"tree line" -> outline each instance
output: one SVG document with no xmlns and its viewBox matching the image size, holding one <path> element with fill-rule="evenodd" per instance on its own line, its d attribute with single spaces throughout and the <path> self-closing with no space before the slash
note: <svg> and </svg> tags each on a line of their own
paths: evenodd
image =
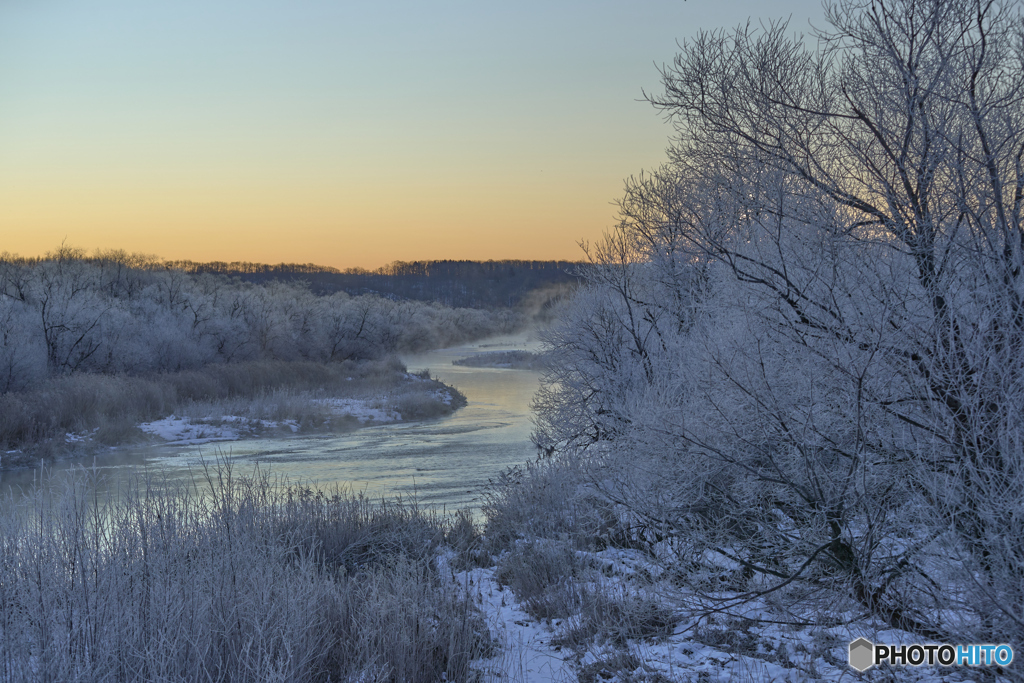
<svg viewBox="0 0 1024 683">
<path fill-rule="evenodd" d="M 308 360 L 324 362 L 377 358 L 390 353 L 436 348 L 517 329 L 525 324 L 526 316 L 509 308 L 491 311 L 448 307 L 436 302 L 411 301 L 370 294 L 351 296 L 340 290 L 318 296 L 306 282 L 274 279 L 257 283 L 224 274 L 185 270 L 146 256 L 116 251 L 98 252 L 88 257 L 81 249 L 63 246 L 41 257 L 29 259 L 0 254 L 0 392 L 23 389 L 43 378 L 79 372 L 134 374 L 186 370 L 210 364 L 255 360 Z"/>
<path fill-rule="evenodd" d="M 565 261 L 499 260 L 480 261 L 460 260 L 408 261 L 399 261 L 371 270 L 356 268 L 342 270 L 311 264 L 264 264 L 244 262 L 214 262 L 170 261 L 165 265 L 193 273 L 212 273 L 234 276 L 249 282 L 264 283 L 273 280 L 307 282 L 314 293 L 327 294 L 342 291 L 353 295 L 371 293 L 394 298 L 435 301 L 454 307 L 487 308 L 507 308 L 522 305 L 536 290 L 568 288 L 578 283 L 575 273 L 578 263 Z"/>
</svg>

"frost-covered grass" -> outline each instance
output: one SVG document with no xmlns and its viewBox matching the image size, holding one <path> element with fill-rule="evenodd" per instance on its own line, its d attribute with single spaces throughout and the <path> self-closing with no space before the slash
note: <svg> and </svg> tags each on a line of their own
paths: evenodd
<svg viewBox="0 0 1024 683">
<path fill-rule="evenodd" d="M 109 502 L 96 498 L 87 476 L 80 472 L 62 487 L 43 487 L 26 499 L 5 501 L 0 521 L 0 681 L 406 681 L 410 682 L 461 681 L 472 679 L 471 660 L 491 654 L 491 642 L 481 614 L 440 557 L 439 549 L 458 522 L 402 503 L 372 503 L 364 498 L 285 485 L 264 475 L 239 478 L 225 467 L 203 473 L 188 485 L 170 486 L 158 481 L 137 481 Z"/>
<path fill-rule="evenodd" d="M 366 424 L 444 416 L 465 405 L 464 396 L 424 374 L 410 375 L 396 358 L 380 361 L 330 363 L 265 361 L 210 366 L 199 371 L 187 371 L 138 377 L 79 374 L 47 380 L 30 390 L 0 394 L 0 445 L 6 452 L 0 464 L 10 466 L 48 456 L 86 452 L 92 448 L 158 439 L 174 442 L 202 442 L 271 434 L 351 429 Z"/>
</svg>

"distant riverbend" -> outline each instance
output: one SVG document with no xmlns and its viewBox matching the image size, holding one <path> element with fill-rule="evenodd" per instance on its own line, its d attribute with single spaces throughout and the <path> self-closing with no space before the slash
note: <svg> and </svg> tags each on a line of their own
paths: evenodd
<svg viewBox="0 0 1024 683">
<path fill-rule="evenodd" d="M 196 444 L 180 438 L 177 443 L 113 449 L 87 458 L 55 463 L 50 471 L 65 471 L 86 466 L 100 474 L 106 488 L 114 488 L 128 476 L 145 473 L 158 480 L 173 481 L 191 477 L 205 463 L 220 457 L 241 473 L 250 473 L 254 467 L 269 468 L 274 475 L 326 487 L 337 484 L 375 496 L 414 498 L 421 503 L 460 508 L 477 504 L 482 487 L 505 468 L 520 464 L 536 455 L 531 440 L 530 403 L 540 381 L 536 371 L 452 365 L 454 360 L 497 351 L 536 351 L 540 345 L 522 334 L 446 349 L 401 357 L 410 373 L 426 374 L 452 387 L 467 399 L 466 406 L 446 416 L 410 421 L 366 420 L 361 428 L 339 433 L 289 434 L 227 442 Z M 0 487 L 35 488 L 40 473 L 36 467 L 0 473 Z M 165 434 L 172 435 L 175 424 L 164 423 Z M 232 429 L 229 420 L 218 427 Z"/>
</svg>

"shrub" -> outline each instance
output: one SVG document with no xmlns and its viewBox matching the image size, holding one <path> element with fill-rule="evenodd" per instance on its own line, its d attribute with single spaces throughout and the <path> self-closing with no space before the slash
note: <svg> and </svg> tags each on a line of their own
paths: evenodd
<svg viewBox="0 0 1024 683">
<path fill-rule="evenodd" d="M 487 550 L 495 554 L 512 547 L 518 538 L 567 538 L 580 548 L 594 547 L 609 524 L 608 505 L 586 486 L 585 468 L 581 462 L 571 457 L 561 456 L 508 469 L 490 482 L 484 493 L 481 508 L 486 518 L 485 537 Z"/>
</svg>

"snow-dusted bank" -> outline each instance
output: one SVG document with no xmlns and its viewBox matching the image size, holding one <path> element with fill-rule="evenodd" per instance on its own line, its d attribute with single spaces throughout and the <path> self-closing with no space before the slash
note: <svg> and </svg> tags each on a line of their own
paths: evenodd
<svg viewBox="0 0 1024 683">
<path fill-rule="evenodd" d="M 485 522 L 472 544 L 452 544 L 448 563 L 463 562 L 455 581 L 467 588 L 500 648 L 472 663 L 488 682 L 546 683 L 550 681 L 678 683 L 696 681 L 866 681 L 947 682 L 1021 679 L 1016 668 L 965 666 L 876 666 L 861 674 L 849 665 L 849 645 L 858 639 L 901 645 L 935 641 L 891 626 L 848 601 L 829 599 L 826 590 L 814 606 L 797 605 L 785 589 L 752 598 L 758 583 L 744 575 L 743 568 L 724 556 L 696 558 L 686 542 L 643 523 L 592 485 L 601 470 L 600 463 L 557 457 L 504 473 L 489 489 L 483 507 Z M 705 590 L 693 590 L 696 560 L 704 561 Z"/>
<path fill-rule="evenodd" d="M 292 412 L 296 412 L 297 403 L 305 414 L 305 420 L 299 417 L 267 419 L 252 415 L 264 412 L 278 413 L 282 412 L 278 403 L 272 403 L 269 411 L 259 409 L 258 404 L 250 404 L 249 414 L 233 414 L 187 417 L 173 415 L 139 425 L 140 430 L 169 444 L 184 445 L 237 440 L 277 434 L 293 434 L 314 429 L 336 431 L 366 426 L 394 423 L 449 414 L 466 403 L 459 391 L 428 378 L 407 374 L 400 392 L 393 391 L 373 397 L 355 398 L 304 396 L 290 396 Z M 315 414 L 317 419 L 310 421 L 310 414 Z"/>
<path fill-rule="evenodd" d="M 447 415 L 467 404 L 461 393 L 424 373 L 411 373 L 395 358 L 378 361 L 330 363 L 267 361 L 210 366 L 201 370 L 138 377 L 89 375 L 76 375 L 44 381 L 37 389 L 0 395 L 0 444 L 5 444 L 2 466 L 9 467 L 30 463 L 42 457 L 79 455 L 123 444 L 154 443 L 192 444 L 260 437 L 349 430 L 368 425 L 425 419 Z"/>
</svg>

